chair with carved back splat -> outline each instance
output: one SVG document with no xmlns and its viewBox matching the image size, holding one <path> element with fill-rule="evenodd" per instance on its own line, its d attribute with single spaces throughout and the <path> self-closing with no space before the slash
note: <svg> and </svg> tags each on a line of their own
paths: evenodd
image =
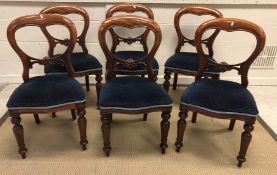
<svg viewBox="0 0 277 175">
<path fill-rule="evenodd" d="M 115 32 L 113 28 L 110 28 L 109 31 L 112 37 L 112 46 L 111 50 L 113 54 L 117 57 L 121 59 L 126 60 L 130 58 L 135 59 L 140 59 L 146 56 L 148 51 L 147 40 L 150 31 L 151 30 L 147 29 L 140 35 L 135 37 L 131 37 L 125 38 L 121 36 L 120 36 Z M 124 4 L 116 4 L 109 8 L 106 14 L 106 19 L 116 15 L 118 13 L 124 12 L 125 13 L 133 13 L 140 12 L 146 14 L 148 18 L 154 20 L 154 15 L 152 11 L 149 7 L 142 4 L 122 3 Z M 125 75 L 135 75 L 140 74 L 144 77 L 146 74 L 147 76 L 147 71 L 144 66 L 140 65 L 138 65 L 134 67 L 127 68 L 123 66 L 117 64 L 116 69 L 116 74 Z M 120 51 L 116 51 L 118 46 L 121 42 L 126 43 L 130 45 L 134 43 L 139 42 L 143 47 L 143 51 L 125 50 Z M 158 61 L 154 58 L 152 63 L 154 74 L 154 79 L 156 80 L 157 78 L 159 67 Z M 143 119 L 145 122 L 147 119 L 147 114 L 144 114 Z"/>
<path fill-rule="evenodd" d="M 199 63 L 199 56 L 197 52 L 182 52 L 181 50 L 182 46 L 187 43 L 195 47 L 195 39 L 190 39 L 183 35 L 180 25 L 180 20 L 182 16 L 188 15 L 207 16 L 211 16 L 215 18 L 221 18 L 223 17 L 222 13 L 215 9 L 210 8 L 206 7 L 193 6 L 191 7 L 185 7 L 178 10 L 175 15 L 174 20 L 174 24 L 175 28 L 178 38 L 178 42 L 177 46 L 175 50 L 175 54 L 168 58 L 165 64 L 165 77 L 164 88 L 168 91 L 170 86 L 170 82 L 171 74 L 174 73 L 173 90 L 176 90 L 177 84 L 178 74 L 193 76 L 195 76 L 197 72 Z M 210 59 L 213 59 L 213 44 L 214 40 L 218 34 L 220 30 L 216 30 L 207 38 L 202 40 L 201 42 L 206 45 Z M 219 72 L 213 66 L 209 66 L 204 72 L 204 76 L 211 77 L 215 79 L 219 79 Z M 197 113 L 193 113 L 192 122 L 196 123 Z"/>
<path fill-rule="evenodd" d="M 24 139 L 23 126 L 20 124 L 21 120 L 20 114 L 30 113 L 33 114 L 54 112 L 62 110 L 72 109 L 76 109 L 79 117 L 78 122 L 81 140 L 80 143 L 84 151 L 87 143 L 86 134 L 86 125 L 85 110 L 86 104 L 85 93 L 81 85 L 73 78 L 69 76 L 75 74 L 69 59 L 77 39 L 76 29 L 73 23 L 68 19 L 59 15 L 47 15 L 41 14 L 39 15 L 32 15 L 20 17 L 11 22 L 7 30 L 7 34 L 8 40 L 11 46 L 20 58 L 23 64 L 23 78 L 24 82 L 16 88 L 10 97 L 7 103 L 8 112 L 11 118 L 11 122 L 14 124 L 13 131 L 16 138 L 19 149 L 18 153 L 25 159 L 27 150 L 25 146 Z M 64 26 L 69 31 L 70 37 L 67 47 L 64 53 L 53 57 L 45 57 L 41 59 L 32 57 L 25 53 L 18 45 L 15 36 L 16 31 L 21 28 L 28 26 L 44 27 L 52 25 L 57 25 Z M 64 74 L 48 74 L 43 76 L 29 77 L 29 71 L 35 63 L 42 65 L 52 64 L 58 62 L 64 65 L 68 71 L 68 75 Z"/>
<path fill-rule="evenodd" d="M 186 125 L 186 120 L 188 111 L 200 113 L 211 117 L 223 119 L 231 119 L 229 129 L 232 130 L 237 119 L 245 122 L 244 127 L 244 131 L 241 136 L 241 141 L 240 150 L 237 158 L 239 167 L 241 167 L 242 163 L 246 161 L 245 156 L 252 137 L 251 133 L 254 128 L 253 126 L 258 115 L 258 110 L 253 96 L 247 89 L 248 81 L 248 77 L 247 77 L 250 66 L 264 48 L 265 42 L 265 32 L 258 26 L 251 22 L 239 19 L 231 18 L 223 18 L 219 19 L 215 19 L 205 22 L 199 26 L 195 34 L 195 44 L 200 57 L 200 63 L 195 82 L 188 86 L 181 96 L 181 100 L 178 125 L 178 130 L 176 144 L 176 150 L 179 152 L 182 146 L 183 136 Z M 211 63 L 222 72 L 236 69 L 241 76 L 241 84 L 229 81 L 214 79 L 202 78 L 209 63 L 208 56 L 204 54 L 201 42 L 204 33 L 211 29 L 217 29 L 229 32 L 240 31 L 248 32 L 254 35 L 257 41 L 255 49 L 247 59 L 241 63 L 230 65 L 224 62 L 220 63 L 213 62 Z"/>
<path fill-rule="evenodd" d="M 95 75 L 97 96 L 97 101 L 98 103 L 99 94 L 102 86 L 101 82 L 102 78 L 102 66 L 95 56 L 89 54 L 86 44 L 86 35 L 89 27 L 90 21 L 89 16 L 86 10 L 78 6 L 72 5 L 55 5 L 44 8 L 39 14 L 58 14 L 62 15 L 75 14 L 79 15 L 83 18 L 84 24 L 83 29 L 81 33 L 77 38 L 77 43 L 82 47 L 82 52 L 73 52 L 71 56 L 71 61 L 75 72 L 74 76 L 76 77 L 85 76 L 86 84 L 86 88 L 89 92 L 89 75 Z M 62 40 L 58 39 L 52 36 L 45 27 L 41 28 L 47 38 L 50 45 L 49 51 L 49 55 L 53 57 L 56 44 L 68 45 L 68 39 Z M 66 73 L 66 70 L 64 66 L 59 64 L 54 64 L 45 66 L 45 73 Z"/>
<path fill-rule="evenodd" d="M 103 149 L 108 157 L 111 149 L 110 142 L 110 118 L 112 113 L 135 114 L 141 114 L 158 111 L 162 111 L 161 134 L 161 142 L 160 146 L 163 154 L 167 146 L 167 137 L 170 124 L 169 122 L 170 114 L 172 107 L 172 100 L 165 90 L 155 82 L 152 64 L 154 56 L 161 42 L 161 33 L 159 25 L 154 21 L 148 18 L 130 15 L 124 16 L 116 16 L 106 19 L 100 26 L 98 35 L 99 41 L 107 60 L 106 73 L 107 71 L 106 77 L 107 81 L 100 92 L 99 105 L 101 115 L 102 127 L 101 126 L 103 137 L 104 145 Z M 116 26 L 131 28 L 145 27 L 154 33 L 155 37 L 154 43 L 149 53 L 144 56 L 146 57 L 139 59 L 134 59 L 130 58 L 127 60 L 116 57 L 113 53 L 113 51 L 108 48 L 105 35 L 111 27 L 118 27 Z M 120 77 L 113 76 L 117 73 L 116 67 L 120 65 L 129 68 L 137 66 L 139 64 L 146 67 L 148 78 L 131 75 Z"/>
</svg>

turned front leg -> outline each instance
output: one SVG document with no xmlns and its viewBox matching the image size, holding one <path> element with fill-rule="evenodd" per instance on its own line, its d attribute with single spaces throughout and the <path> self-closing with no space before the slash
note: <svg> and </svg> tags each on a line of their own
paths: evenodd
<svg viewBox="0 0 277 175">
<path fill-rule="evenodd" d="M 95 78 L 96 82 L 96 86 L 97 96 L 97 106 L 99 106 L 99 99 L 100 93 L 102 86 L 102 82 L 101 84 L 102 78 L 101 74 L 102 76 L 102 71 L 101 73 L 97 73 Z"/>
<path fill-rule="evenodd" d="M 254 130 L 254 125 L 253 127 L 254 122 L 245 122 L 244 126 L 244 130 L 246 130 L 242 133 L 241 138 L 241 142 L 239 154 L 237 157 L 238 163 L 238 167 L 241 167 L 243 162 L 247 161 L 246 160 L 246 158 L 245 158 L 248 147 L 252 138 L 251 132 Z"/>
<path fill-rule="evenodd" d="M 24 133 L 23 126 L 19 123 L 21 122 L 21 118 L 19 114 L 10 114 L 11 118 L 12 116 L 11 121 L 13 125 L 14 123 L 13 132 L 14 133 L 18 146 L 19 150 L 18 151 L 20 155 L 21 153 L 22 159 L 26 158 L 26 154 L 27 150 L 25 146 L 24 139 Z"/>
<path fill-rule="evenodd" d="M 111 118 L 112 114 L 110 113 L 101 113 L 101 117 L 102 125 L 101 127 L 103 139 L 104 146 L 103 148 L 104 152 L 105 150 L 106 156 L 110 156 L 109 155 L 111 149 L 110 142 L 110 126 Z"/>
<path fill-rule="evenodd" d="M 183 140 L 184 133 L 186 126 L 186 119 L 188 115 L 188 111 L 180 111 L 179 114 L 179 119 L 177 125 L 177 137 L 175 145 L 176 147 L 176 151 L 179 152 L 181 147 L 183 146 L 183 142 L 182 144 Z"/>
<path fill-rule="evenodd" d="M 166 111 L 162 112 L 162 119 L 163 119 L 160 124 L 161 130 L 161 143 L 160 145 L 161 151 L 164 155 L 166 149 L 168 146 L 167 141 L 168 133 L 170 126 L 170 121 L 169 123 L 170 116 L 170 112 L 172 111 Z"/>
<path fill-rule="evenodd" d="M 77 122 L 78 122 L 79 129 L 80 135 L 80 145 L 81 145 L 83 150 L 86 150 L 87 148 L 86 146 L 88 142 L 87 139 L 86 133 L 87 121 L 85 117 L 86 112 L 85 109 L 86 108 L 81 108 L 77 109 L 77 114 L 79 117 Z"/>
</svg>

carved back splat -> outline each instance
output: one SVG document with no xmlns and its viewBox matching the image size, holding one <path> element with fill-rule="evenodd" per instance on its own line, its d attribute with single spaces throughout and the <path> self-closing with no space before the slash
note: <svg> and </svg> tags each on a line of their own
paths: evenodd
<svg viewBox="0 0 277 175">
<path fill-rule="evenodd" d="M 7 35 L 9 43 L 20 58 L 23 64 L 23 80 L 25 81 L 29 79 L 29 69 L 32 69 L 33 64 L 37 63 L 43 65 L 57 63 L 63 64 L 66 68 L 70 76 L 74 74 L 74 70 L 69 59 L 71 55 L 75 45 L 77 37 L 77 32 L 75 26 L 69 19 L 59 15 L 53 14 L 49 15 L 43 14 L 38 15 L 31 15 L 20 17 L 11 22 L 7 29 Z M 15 38 L 15 34 L 18 29 L 28 26 L 32 26 L 43 27 L 50 26 L 52 25 L 61 25 L 67 28 L 69 32 L 70 36 L 68 43 L 67 48 L 63 54 L 57 55 L 54 57 L 45 57 L 41 59 L 32 57 L 25 53 L 18 45 Z"/>
<path fill-rule="evenodd" d="M 180 19 L 183 15 L 190 14 L 201 16 L 204 15 L 208 15 L 212 16 L 216 18 L 221 18 L 223 17 L 222 13 L 215 9 L 213 9 L 205 7 L 200 7 L 194 6 L 196 7 L 188 7 L 179 9 L 175 15 L 174 20 L 174 24 L 177 34 L 178 38 L 178 42 L 175 52 L 180 52 L 182 46 L 186 43 L 191 44 L 189 45 L 195 46 L 195 39 L 189 39 L 184 36 L 181 31 L 180 26 Z M 212 46 L 215 39 L 219 32 L 219 30 L 215 30 L 213 34 L 209 37 L 203 40 L 200 41 L 204 44 L 205 44 L 208 49 L 209 53 L 209 54 L 212 58 L 213 54 L 213 50 Z"/>
<path fill-rule="evenodd" d="M 103 50 L 107 60 L 107 74 L 107 79 L 108 79 L 112 78 L 115 74 L 115 69 L 116 65 L 123 65 L 126 67 L 133 67 L 139 64 L 143 64 L 146 66 L 148 77 L 151 79 L 153 79 L 152 61 L 161 41 L 161 31 L 159 25 L 154 21 L 148 18 L 138 16 L 130 15 L 127 15 L 123 16 L 115 16 L 107 19 L 101 23 L 98 34 L 99 42 Z M 155 37 L 154 43 L 152 48 L 145 58 L 139 59 L 141 60 L 136 60 L 131 58 L 127 60 L 122 60 L 114 56 L 112 50 L 109 49 L 106 42 L 106 33 L 111 27 L 115 27 L 117 26 L 131 28 L 145 27 L 146 28 L 154 33 Z"/>
<path fill-rule="evenodd" d="M 222 30 L 229 32 L 238 31 L 243 31 L 251 33 L 254 35 L 257 41 L 256 46 L 253 52 L 244 62 L 236 64 L 230 65 L 226 63 L 216 63 L 218 62 L 209 63 L 215 66 L 222 72 L 228 71 L 234 69 L 238 71 L 239 75 L 241 75 L 241 84 L 247 88 L 248 82 L 248 71 L 252 63 L 262 51 L 264 47 L 266 38 L 265 33 L 262 28 L 255 24 L 251 22 L 244 20 L 233 18 L 222 18 L 220 19 L 214 19 L 207 21 L 200 25 L 196 31 L 195 36 L 195 44 L 198 52 L 200 56 L 200 62 L 199 69 L 197 74 L 196 79 L 198 79 L 202 77 L 204 71 L 208 64 L 208 60 L 205 55 L 201 44 L 203 35 L 206 31 L 211 29 Z"/>
<path fill-rule="evenodd" d="M 154 20 L 154 16 L 152 10 L 148 7 L 144 5 L 140 4 L 131 4 L 128 3 L 124 4 L 120 4 L 112 6 L 107 12 L 106 15 L 106 19 L 111 17 L 115 14 L 119 12 L 123 12 L 130 13 L 140 12 L 145 13 L 148 17 L 150 19 Z M 118 35 L 117 34 L 113 29 L 114 28 L 110 28 L 109 30 L 111 34 L 113 40 L 111 52 L 112 50 L 113 54 L 116 50 L 117 44 L 118 46 L 120 42 L 123 42 L 129 44 L 129 45 L 134 43 L 135 42 L 140 42 L 143 46 L 144 52 L 148 52 L 147 41 L 147 37 L 150 31 L 148 28 L 144 31 L 141 35 L 134 38 L 131 37 L 125 38 Z"/>
<path fill-rule="evenodd" d="M 82 16 L 82 17 L 84 21 L 84 27 L 82 32 L 77 38 L 77 42 L 81 47 L 84 53 L 88 54 L 88 50 L 86 46 L 86 40 L 85 42 L 87 32 L 88 30 L 90 21 L 89 20 L 89 16 L 86 10 L 78 6 L 66 5 L 53 5 L 55 6 L 50 6 L 45 8 L 42 10 L 41 10 L 40 14 L 58 14 L 62 15 L 75 14 Z M 58 39 L 52 36 L 45 27 L 41 27 L 41 29 L 48 40 L 48 41 L 50 45 L 48 54 L 51 56 L 55 55 L 54 54 L 54 49 L 57 44 L 61 44 L 67 46 L 68 46 L 69 40 L 67 39 L 63 39 L 65 40 Z"/>
</svg>

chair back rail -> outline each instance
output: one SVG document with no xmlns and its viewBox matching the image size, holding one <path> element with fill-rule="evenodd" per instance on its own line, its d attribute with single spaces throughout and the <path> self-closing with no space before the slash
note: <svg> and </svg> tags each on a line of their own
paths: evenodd
<svg viewBox="0 0 277 175">
<path fill-rule="evenodd" d="M 29 71 L 35 63 L 42 65 L 52 64 L 56 63 L 63 64 L 67 70 L 69 75 L 74 75 L 74 70 L 72 66 L 71 62 L 69 58 L 74 48 L 77 38 L 77 33 L 75 25 L 69 19 L 59 15 L 55 14 L 36 14 L 34 15 L 29 15 L 20 17 L 16 19 L 10 23 L 7 29 L 7 37 L 10 44 L 14 50 L 20 58 L 23 64 L 23 80 L 25 81 L 29 79 Z M 28 26 L 46 27 L 53 25 L 60 25 L 66 27 L 69 32 L 70 38 L 68 42 L 67 48 L 63 54 L 56 55 L 55 57 L 47 56 L 43 58 L 35 58 L 30 56 L 26 53 L 19 47 L 15 37 L 15 34 L 18 29 Z"/>
<path fill-rule="evenodd" d="M 86 10 L 81 7 L 73 5 L 55 5 L 47 7 L 40 11 L 40 14 L 58 14 L 62 15 L 75 14 L 82 16 L 82 17 L 84 21 L 84 25 L 83 29 L 81 33 L 77 38 L 77 42 L 81 47 L 84 53 L 88 54 L 88 50 L 86 46 L 86 34 L 87 34 L 90 22 L 89 16 Z M 67 39 L 62 40 L 54 37 L 54 36 L 51 35 L 45 27 L 41 27 L 42 32 L 43 32 L 47 39 L 50 45 L 48 54 L 51 56 L 55 55 L 54 54 L 54 49 L 57 44 L 61 44 L 66 46 L 68 44 L 69 40 Z"/>
<path fill-rule="evenodd" d="M 241 75 L 241 84 L 247 88 L 248 82 L 248 72 L 251 65 L 264 48 L 265 44 L 266 37 L 265 33 L 262 28 L 255 24 L 251 22 L 245 20 L 233 18 L 222 18 L 220 19 L 213 19 L 205 22 L 200 25 L 196 31 L 195 36 L 195 43 L 198 54 L 199 52 L 200 58 L 199 69 L 195 79 L 200 79 L 202 76 L 204 71 L 208 64 L 208 59 L 205 55 L 201 44 L 203 35 L 206 31 L 211 29 L 222 30 L 229 32 L 239 31 L 243 31 L 251 33 L 254 35 L 257 41 L 254 51 L 251 54 L 246 60 L 241 63 L 234 64 L 230 65 L 225 62 L 219 63 L 215 62 L 209 63 L 215 66 L 222 72 L 233 70 L 237 70 L 239 75 Z"/>
<path fill-rule="evenodd" d="M 161 31 L 159 25 L 154 21 L 148 18 L 138 16 L 130 15 L 127 15 L 123 16 L 114 16 L 109 18 L 102 22 L 99 28 L 98 36 L 100 45 L 106 57 L 107 61 L 107 69 L 106 73 L 107 77 L 107 80 L 115 76 L 115 69 L 116 65 L 122 65 L 126 67 L 131 69 L 132 68 L 139 64 L 142 64 L 146 66 L 147 72 L 149 78 L 151 79 L 155 78 L 153 76 L 152 62 L 155 54 L 161 42 Z M 155 37 L 153 46 L 150 51 L 144 58 L 137 60 L 130 58 L 126 60 L 123 60 L 114 56 L 113 51 L 108 48 L 106 40 L 106 32 L 112 28 L 113 27 L 117 27 L 117 26 L 129 28 L 131 29 L 140 27 L 144 27 L 150 31 L 150 30 L 154 33 L 154 37 Z"/>
<path fill-rule="evenodd" d="M 133 4 L 125 3 L 127 4 L 122 3 L 124 4 L 118 4 L 113 6 L 107 11 L 106 15 L 106 19 L 111 17 L 115 14 L 120 12 L 131 13 L 140 12 L 145 13 L 148 17 L 150 19 L 154 20 L 154 15 L 151 9 L 148 7 L 144 5 L 140 4 Z M 112 29 L 114 28 L 110 28 L 109 30 L 111 34 L 112 38 L 112 49 L 111 49 L 113 53 L 116 51 L 116 47 L 122 42 L 129 44 L 129 45 L 133 43 L 138 41 L 139 42 L 142 44 L 144 52 L 148 52 L 147 41 L 147 37 L 150 31 L 148 28 L 144 31 L 141 35 L 134 38 L 130 37 L 126 38 L 120 36 Z"/>
<path fill-rule="evenodd" d="M 195 46 L 195 39 L 189 39 L 183 35 L 180 26 L 180 20 L 183 15 L 189 14 L 198 15 L 196 16 L 208 15 L 212 16 L 216 18 L 222 18 L 223 16 L 221 12 L 215 9 L 205 7 L 191 6 L 193 7 L 188 7 L 182 8 L 176 12 L 174 19 L 174 23 L 175 29 L 177 33 L 178 38 L 178 42 L 177 46 L 175 50 L 176 53 L 179 52 L 184 44 L 187 43 L 193 46 Z M 201 43 L 205 44 L 208 49 L 209 54 L 212 58 L 213 54 L 213 48 L 212 48 L 214 40 L 219 33 L 219 30 L 215 30 L 212 35 L 211 35 L 207 38 L 203 40 L 201 40 Z"/>
</svg>

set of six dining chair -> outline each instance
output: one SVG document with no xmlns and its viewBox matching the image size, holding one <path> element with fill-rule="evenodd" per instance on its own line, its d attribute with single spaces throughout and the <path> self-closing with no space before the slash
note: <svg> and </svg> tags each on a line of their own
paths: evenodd
<svg viewBox="0 0 277 175">
<path fill-rule="evenodd" d="M 106 14 L 106 20 L 101 23 L 98 34 L 99 43 L 106 57 L 106 83 L 102 86 L 102 66 L 96 57 L 88 53 L 86 45 L 86 36 L 89 26 L 89 15 L 83 8 L 72 5 L 57 5 L 47 7 L 38 14 L 20 17 L 11 22 L 7 30 L 8 41 L 12 47 L 22 60 L 23 66 L 23 82 L 11 95 L 7 105 L 11 121 L 14 125 L 13 129 L 22 158 L 26 157 L 26 149 L 24 139 L 23 127 L 20 123 L 21 119 L 20 114 L 29 113 L 33 114 L 37 124 L 40 124 L 39 113 L 52 113 L 54 118 L 56 111 L 71 109 L 72 118 L 76 120 L 76 110 L 78 117 L 78 123 L 80 134 L 80 144 L 85 151 L 87 143 L 86 128 L 87 122 L 85 117 L 86 99 L 84 90 L 78 81 L 73 78 L 85 76 L 87 92 L 89 89 L 89 75 L 95 75 L 97 96 L 97 105 L 100 110 L 102 125 L 101 127 L 104 145 L 103 149 L 108 157 L 111 149 L 110 142 L 110 125 L 113 113 L 134 114 L 143 114 L 143 120 L 147 120 L 147 113 L 162 111 L 160 152 L 165 153 L 167 146 L 167 138 L 170 125 L 169 120 L 172 107 L 172 100 L 168 93 L 171 74 L 174 73 L 174 79 L 173 88 L 176 89 L 178 74 L 194 76 L 196 81 L 187 87 L 181 96 L 179 118 L 177 125 L 176 151 L 179 152 L 182 145 L 183 137 L 186 125 L 186 120 L 189 110 L 193 112 L 192 122 L 196 122 L 197 113 L 221 119 L 230 119 L 229 129 L 233 130 L 236 119 L 245 122 L 239 154 L 237 158 L 239 167 L 246 161 L 245 157 L 251 138 L 251 134 L 258 112 L 254 98 L 247 89 L 248 82 L 247 75 L 250 65 L 261 52 L 265 44 L 265 33 L 260 27 L 253 23 L 245 20 L 232 18 L 223 18 L 222 13 L 215 9 L 194 6 L 182 8 L 175 13 L 174 24 L 178 38 L 178 43 L 174 54 L 165 62 L 165 72 L 163 88 L 156 83 L 159 67 L 155 54 L 160 45 L 162 36 L 159 25 L 155 22 L 152 10 L 147 6 L 140 4 L 118 4 L 111 7 Z M 229 32 L 236 31 L 245 31 L 253 34 L 257 40 L 256 46 L 251 56 L 241 63 L 230 65 L 224 62 L 220 63 L 213 59 L 213 43 L 221 30 Z M 48 56 L 43 59 L 31 57 L 18 46 L 15 36 L 16 30 L 26 26 L 38 26 L 46 37 L 49 44 Z M 216 18 L 204 22 L 197 28 L 194 39 L 189 39 L 182 34 L 180 26 L 180 19 L 184 14 L 203 15 L 210 15 Z M 123 37 L 117 34 L 113 27 L 146 28 L 141 35 L 134 37 Z M 52 25 L 63 25 L 69 32 L 69 39 L 60 39 L 53 37 L 46 28 Z M 241 76 L 241 84 L 218 79 L 221 72 L 232 70 L 237 70 Z M 84 29 L 78 37 L 74 23 L 63 15 L 78 14 L 84 18 Z M 117 46 L 122 42 L 129 44 L 140 42 L 143 47 L 143 51 L 125 50 L 117 51 Z M 36 63 L 44 66 L 45 76 L 29 77 L 29 70 Z M 197 52 L 182 52 L 181 47 L 186 43 L 196 47 Z M 147 45 L 147 37 L 151 31 L 154 35 L 154 44 L 150 49 Z M 54 54 L 56 44 L 64 45 L 66 49 L 64 53 Z M 146 13 L 147 17 L 136 15 L 114 15 L 119 12 L 129 13 L 140 12 Z M 109 30 L 112 37 L 112 45 L 109 49 L 106 39 L 106 34 Z M 203 39 L 203 34 L 210 29 L 216 29 L 208 38 Z M 76 42 L 81 46 L 83 52 L 73 52 Z M 203 52 L 203 43 L 208 49 L 208 55 Z"/>
</svg>

